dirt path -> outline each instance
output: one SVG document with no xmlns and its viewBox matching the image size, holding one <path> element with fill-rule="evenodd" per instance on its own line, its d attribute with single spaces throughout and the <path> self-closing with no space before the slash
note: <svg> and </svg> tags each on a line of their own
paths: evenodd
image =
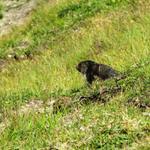
<svg viewBox="0 0 150 150">
<path fill-rule="evenodd" d="M 30 12 L 36 7 L 38 0 L 2 0 L 2 3 L 4 7 L 3 17 L 0 21 L 0 36 L 1 36 L 8 33 L 9 32 L 10 32 L 13 26 L 17 26 L 23 24 L 24 22 L 24 21 Z"/>
</svg>

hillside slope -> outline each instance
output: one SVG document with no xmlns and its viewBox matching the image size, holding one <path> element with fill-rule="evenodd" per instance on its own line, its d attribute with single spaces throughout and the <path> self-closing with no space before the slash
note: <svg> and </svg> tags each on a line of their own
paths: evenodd
<svg viewBox="0 0 150 150">
<path fill-rule="evenodd" d="M 0 38 L 0 112 L 0 149 L 63 149 L 148 149 L 150 148 L 150 62 L 149 58 L 150 54 L 150 4 L 149 0 L 144 0 L 130 1 L 124 0 L 120 1 L 108 0 L 87 0 L 75 0 L 71 1 L 67 0 L 59 1 L 40 1 L 40 5 L 34 10 L 27 23 L 20 27 L 14 28 L 14 31 Z M 111 66 L 127 76 L 116 83 L 113 79 L 105 81 L 95 81 L 91 88 L 86 85 L 84 77 L 76 71 L 75 67 L 78 62 L 87 59 L 91 59 Z"/>
</svg>

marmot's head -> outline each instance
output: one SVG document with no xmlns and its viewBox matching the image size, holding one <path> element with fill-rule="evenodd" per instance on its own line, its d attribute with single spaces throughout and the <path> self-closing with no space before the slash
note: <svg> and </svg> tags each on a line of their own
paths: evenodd
<svg viewBox="0 0 150 150">
<path fill-rule="evenodd" d="M 76 67 L 77 70 L 83 74 L 87 74 L 86 73 L 91 64 L 95 63 L 94 62 L 90 60 L 85 60 L 87 61 L 81 61 Z"/>
<path fill-rule="evenodd" d="M 76 67 L 77 70 L 83 74 L 85 74 L 87 72 L 87 68 L 88 68 L 87 64 L 83 62 L 80 62 Z"/>
</svg>

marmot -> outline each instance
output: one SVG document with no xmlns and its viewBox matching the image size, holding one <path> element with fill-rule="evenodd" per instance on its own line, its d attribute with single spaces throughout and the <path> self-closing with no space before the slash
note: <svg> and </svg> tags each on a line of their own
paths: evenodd
<svg viewBox="0 0 150 150">
<path fill-rule="evenodd" d="M 100 79 L 104 80 L 114 77 L 118 76 L 119 74 L 116 70 L 109 66 L 104 64 L 99 64 L 93 61 L 89 60 L 84 60 L 86 61 L 81 61 L 76 67 L 77 70 L 86 76 L 86 79 L 89 84 L 93 84 L 92 83 L 95 79 L 95 77 L 99 77 Z"/>
</svg>

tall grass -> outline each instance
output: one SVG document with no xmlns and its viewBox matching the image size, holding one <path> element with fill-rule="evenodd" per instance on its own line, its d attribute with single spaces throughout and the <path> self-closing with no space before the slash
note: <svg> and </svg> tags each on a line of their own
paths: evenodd
<svg viewBox="0 0 150 150">
<path fill-rule="evenodd" d="M 11 64 L 5 69 L 1 73 L 1 84 L 0 91 L 2 96 L 4 92 L 5 93 L 11 93 L 18 92 L 24 90 L 30 91 L 36 96 L 40 96 L 42 92 L 49 96 L 48 92 L 49 93 L 53 93 L 56 91 L 65 91 L 67 90 L 81 87 L 84 83 L 80 75 L 75 71 L 75 66 L 80 60 L 85 59 L 93 59 L 99 62 L 107 64 L 122 72 L 134 64 L 139 63 L 142 59 L 147 58 L 148 60 L 149 52 L 149 34 L 147 30 L 149 26 L 149 15 L 144 16 L 140 22 L 132 24 L 133 23 L 129 23 L 125 26 L 123 20 L 122 22 L 114 21 L 113 18 L 109 20 L 110 24 L 105 21 L 104 20 L 105 26 L 101 25 L 96 21 L 100 16 L 95 17 L 89 27 L 87 21 L 87 28 L 85 24 L 85 26 L 69 33 L 59 36 L 56 42 L 53 42 L 53 45 L 42 55 L 37 56 L 33 61 L 26 60 L 21 63 L 16 62 L 16 63 Z M 115 28 L 116 26 L 120 26 L 120 28 Z M 119 31 L 123 29 L 123 33 Z M 62 41 L 58 44 L 59 40 Z M 130 22 L 130 17 L 128 19 Z M 122 41 L 121 39 L 117 37 L 121 37 Z M 103 46 L 101 46 L 103 42 Z"/>
<path fill-rule="evenodd" d="M 0 2 L 0 19 L 4 18 L 3 17 L 3 6 L 1 0 Z"/>
<path fill-rule="evenodd" d="M 149 118 L 143 116 L 140 110 L 131 106 L 126 106 L 128 100 L 135 97 L 144 99 L 147 102 L 149 97 L 147 95 L 150 77 L 150 67 L 149 63 L 150 49 L 150 30 L 150 20 L 149 9 L 146 7 L 150 2 L 140 3 L 140 1 L 128 5 L 129 1 L 102 1 L 92 0 L 85 4 L 84 1 L 65 1 L 55 4 L 55 6 L 43 5 L 34 13 L 31 21 L 22 29 L 18 29 L 9 38 L 5 37 L 1 42 L 1 57 L 6 57 L 9 52 L 14 51 L 19 55 L 26 51 L 37 51 L 38 55 L 35 55 L 32 60 L 16 61 L 10 61 L 4 69 L 0 73 L 0 105 L 1 113 L 9 118 L 11 123 L 0 138 L 0 148 L 14 149 L 49 148 L 50 146 L 62 149 L 82 149 L 86 148 L 93 149 L 124 148 L 132 146 L 131 144 L 148 136 L 149 128 Z M 118 71 L 127 73 L 128 77 L 119 83 L 124 90 L 121 94 L 114 97 L 106 105 L 95 103 L 91 103 L 70 108 L 72 110 L 59 111 L 55 114 L 50 114 L 46 112 L 43 114 L 35 114 L 22 116 L 11 113 L 15 110 L 19 109 L 21 105 L 33 99 L 45 100 L 55 98 L 61 96 L 67 96 L 72 97 L 77 94 L 83 96 L 82 89 L 89 90 L 86 86 L 84 78 L 76 71 L 75 67 L 78 62 L 85 59 L 92 59 L 98 62 L 110 65 Z M 19 43 L 25 39 L 29 42 L 29 47 L 23 50 L 19 48 Z M 99 84 L 108 86 L 110 81 L 99 82 L 96 90 L 99 90 Z M 98 12 L 97 10 L 104 10 Z M 75 91 L 82 91 L 78 93 Z"/>
<path fill-rule="evenodd" d="M 43 6 L 45 2 L 40 3 L 44 3 L 36 10 L 30 23 L 28 24 L 23 28 L 22 26 L 20 30 L 17 30 L 14 28 L 13 34 L 12 34 L 7 38 L 5 38 L 1 39 L 0 44 L 0 57 L 3 58 L 7 58 L 7 54 L 14 52 L 18 55 L 24 54 L 26 52 L 38 52 L 37 49 L 41 49 L 39 47 L 44 46 L 44 45 L 48 47 L 51 45 L 53 40 L 57 39 L 57 34 L 62 34 L 69 29 L 76 25 L 84 20 L 88 17 L 94 16 L 95 15 L 100 12 L 102 13 L 109 12 L 109 11 L 122 6 L 131 5 L 131 2 L 123 1 L 116 1 L 115 3 L 110 1 L 104 1 L 106 0 L 101 1 L 101 2 L 97 0 L 83 1 L 72 1 L 70 2 L 66 0 L 64 2 L 57 4 L 53 5 L 52 6 L 50 2 L 48 5 L 47 3 L 48 7 Z M 19 45 L 23 42 L 26 41 L 28 46 L 24 48 L 23 48 Z"/>
</svg>

